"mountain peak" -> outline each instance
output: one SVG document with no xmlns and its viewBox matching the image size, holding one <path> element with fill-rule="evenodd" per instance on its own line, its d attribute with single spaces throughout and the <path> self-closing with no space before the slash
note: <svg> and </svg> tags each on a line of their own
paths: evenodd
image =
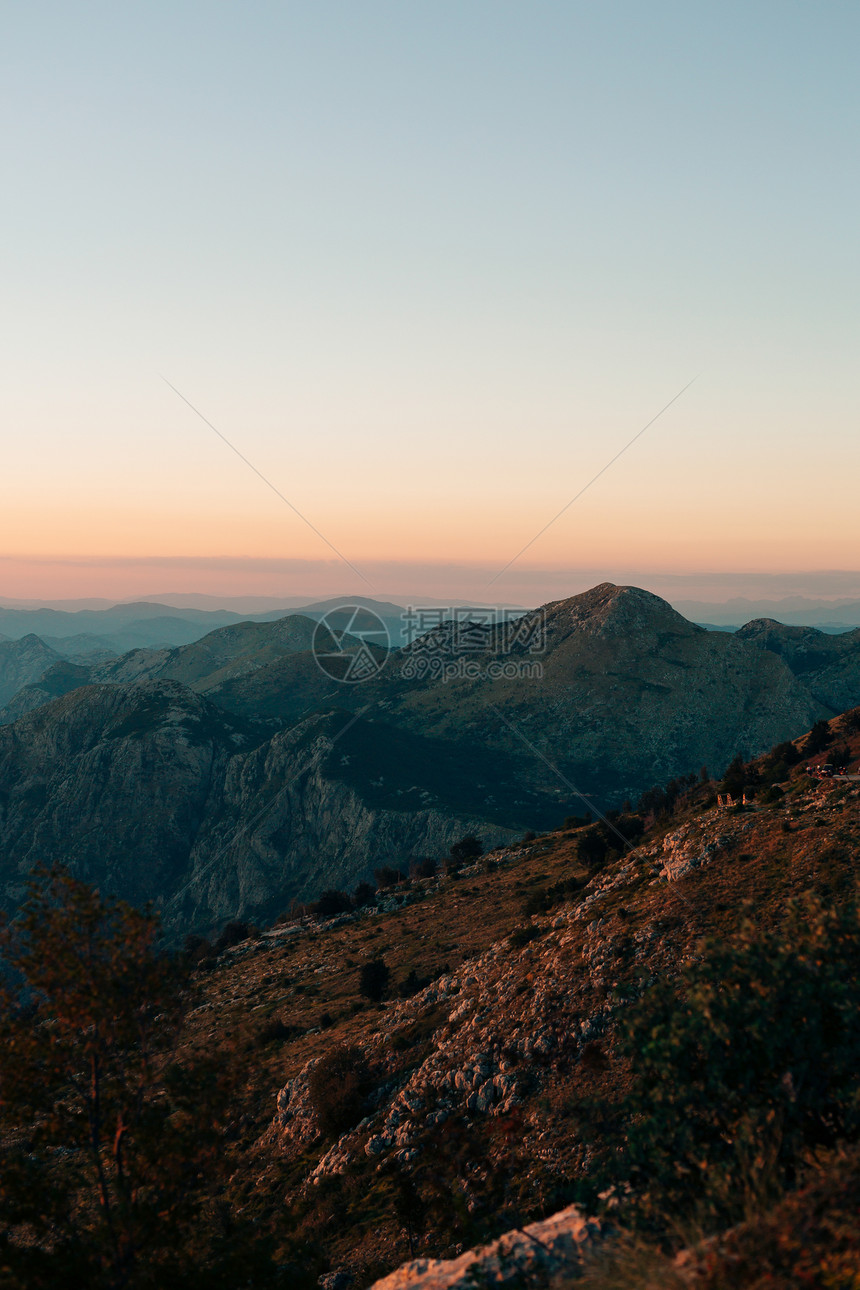
<svg viewBox="0 0 860 1290">
<path fill-rule="evenodd" d="M 674 634 L 690 635 L 704 630 L 686 619 L 661 598 L 641 588 L 605 582 L 575 596 L 543 606 L 548 632 L 562 637 L 581 630 L 592 635 L 609 636 L 648 632 L 670 632 Z"/>
</svg>

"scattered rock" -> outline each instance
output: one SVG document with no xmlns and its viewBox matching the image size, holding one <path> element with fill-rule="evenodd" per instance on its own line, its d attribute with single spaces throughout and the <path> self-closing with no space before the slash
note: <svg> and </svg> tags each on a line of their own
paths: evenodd
<svg viewBox="0 0 860 1290">
<path fill-rule="evenodd" d="M 507 1233 L 492 1243 L 467 1252 L 452 1260 L 414 1260 L 374 1284 L 373 1290 L 474 1290 L 474 1286 L 498 1287 L 531 1284 L 534 1277 L 572 1275 L 580 1268 L 583 1250 L 598 1238 L 601 1229 L 597 1222 L 586 1219 L 574 1205 L 547 1219 Z"/>
</svg>

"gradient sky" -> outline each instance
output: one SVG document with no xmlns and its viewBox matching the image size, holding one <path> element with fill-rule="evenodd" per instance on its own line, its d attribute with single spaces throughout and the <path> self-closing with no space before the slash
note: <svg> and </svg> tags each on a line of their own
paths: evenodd
<svg viewBox="0 0 860 1290">
<path fill-rule="evenodd" d="M 860 227 L 860 9 L 855 2 L 508 3 L 503 0 L 276 3 L 33 3 L 4 8 L 0 49 L 3 471 L 0 480 L 0 596 L 45 597 L 178 591 L 300 593 L 423 591 L 481 596 L 488 581 L 694 376 L 697 381 L 494 585 L 494 595 L 527 602 L 580 589 L 582 570 L 647 584 L 651 574 L 860 570 L 858 391 Z M 369 589 L 161 379 L 171 381 L 368 579 Z"/>
</svg>

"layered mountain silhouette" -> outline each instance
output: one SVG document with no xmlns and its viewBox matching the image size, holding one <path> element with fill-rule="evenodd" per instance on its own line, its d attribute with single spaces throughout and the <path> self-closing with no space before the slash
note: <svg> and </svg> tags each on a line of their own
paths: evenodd
<svg viewBox="0 0 860 1290">
<path fill-rule="evenodd" d="M 21 689 L 40 678 L 48 668 L 61 660 L 61 656 L 36 635 L 31 633 L 16 640 L 0 639 L 0 709 Z"/>
<path fill-rule="evenodd" d="M 530 829 L 550 828 L 593 802 L 603 811 L 705 763 L 717 773 L 739 752 L 751 757 L 860 699 L 851 693 L 851 660 L 860 658 L 859 642 L 849 640 L 814 666 L 791 634 L 710 632 L 687 621 L 660 598 L 636 588 L 605 585 L 547 606 L 514 623 L 444 625 L 404 648 L 387 651 L 302 614 L 223 626 L 192 643 L 88 664 L 60 659 L 45 647 L 43 671 L 8 701 L 0 734 L 0 890 L 4 904 L 14 904 L 24 875 L 35 862 L 60 860 L 129 899 L 158 901 L 170 927 L 209 926 L 235 913 L 262 917 L 331 886 L 350 887 L 381 865 L 402 865 L 412 855 L 442 855 L 464 832 L 478 832 L 488 845 Z M 312 645 L 323 652 L 369 652 L 379 671 L 362 685 L 340 684 L 319 667 Z M 835 648 L 840 639 L 813 633 Z"/>
</svg>

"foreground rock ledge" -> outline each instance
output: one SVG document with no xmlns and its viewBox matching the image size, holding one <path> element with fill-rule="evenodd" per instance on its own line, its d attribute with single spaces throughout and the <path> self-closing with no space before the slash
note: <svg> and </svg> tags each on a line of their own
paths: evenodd
<svg viewBox="0 0 860 1290">
<path fill-rule="evenodd" d="M 408 1263 L 374 1284 L 372 1290 L 473 1290 L 477 1280 L 480 1285 L 503 1287 L 535 1273 L 556 1274 L 575 1271 L 580 1267 L 583 1251 L 600 1234 L 600 1225 L 594 1220 L 586 1219 L 576 1206 L 571 1206 L 547 1219 L 507 1233 L 494 1242 L 467 1252 L 453 1260 L 419 1259 Z"/>
</svg>

